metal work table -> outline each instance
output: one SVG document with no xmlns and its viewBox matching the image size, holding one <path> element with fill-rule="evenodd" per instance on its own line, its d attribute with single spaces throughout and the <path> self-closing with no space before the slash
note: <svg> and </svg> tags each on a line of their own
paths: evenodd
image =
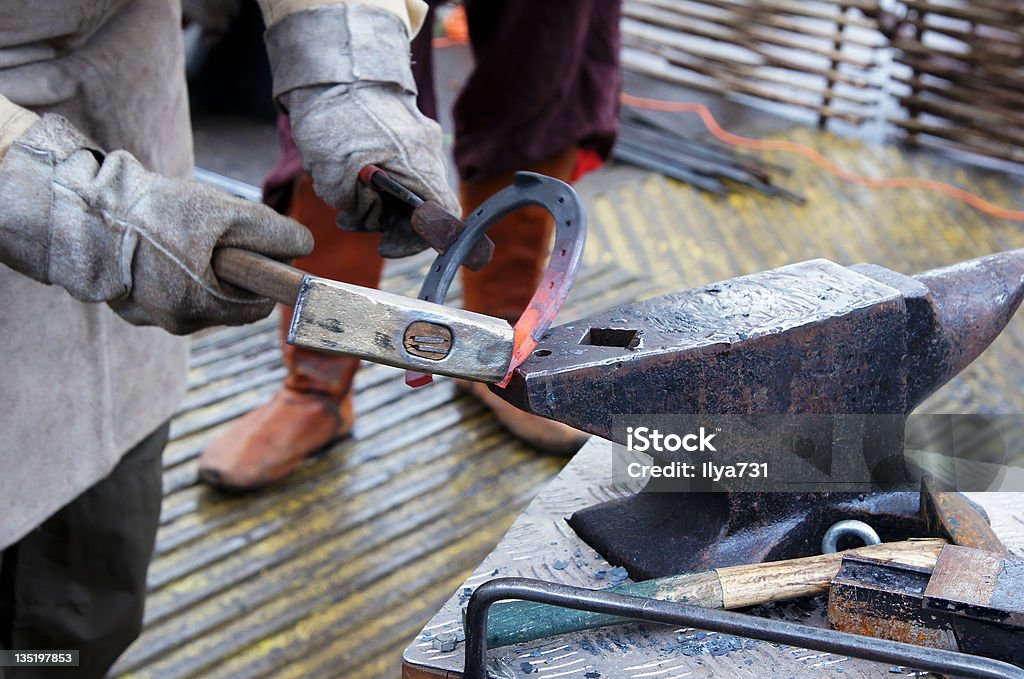
<svg viewBox="0 0 1024 679">
<path fill-rule="evenodd" d="M 558 636 L 489 650 L 489 671 L 502 679 L 525 677 L 579 679 L 676 679 L 682 677 L 798 677 L 839 674 L 843 677 L 924 676 L 903 668 L 731 636 L 660 625 L 636 623 Z M 629 582 L 624 571 L 605 561 L 571 530 L 565 520 L 576 510 L 626 494 L 612 485 L 611 442 L 594 437 L 525 509 L 495 548 L 431 620 L 404 653 L 404 678 L 461 677 L 465 649 L 461 612 L 474 588 L 495 577 L 521 576 L 596 589 Z M 1021 552 L 1022 532 L 1011 528 L 1024 517 L 1013 493 L 973 494 L 992 516 L 994 528 L 1013 550 Z M 758 614 L 824 627 L 823 597 L 759 608 Z"/>
</svg>

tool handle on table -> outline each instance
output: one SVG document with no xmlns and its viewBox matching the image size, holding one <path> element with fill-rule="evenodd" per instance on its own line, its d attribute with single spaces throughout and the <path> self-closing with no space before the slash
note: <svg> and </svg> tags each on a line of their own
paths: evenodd
<svg viewBox="0 0 1024 679">
<path fill-rule="evenodd" d="M 278 261 L 250 251 L 234 248 L 221 248 L 214 252 L 212 265 L 217 277 L 228 283 L 289 306 L 294 306 L 298 297 L 305 272 Z"/>
<path fill-rule="evenodd" d="M 616 586 L 606 591 L 653 599 L 679 602 L 716 609 L 731 609 L 824 593 L 840 569 L 844 555 L 853 554 L 882 561 L 932 568 L 946 542 L 941 539 L 926 538 L 868 546 L 846 551 L 774 562 L 726 567 L 704 572 L 672 576 Z M 488 646 L 496 647 L 631 621 L 621 617 L 575 610 L 532 602 L 518 601 L 494 604 L 490 609 L 487 632 Z"/>
</svg>

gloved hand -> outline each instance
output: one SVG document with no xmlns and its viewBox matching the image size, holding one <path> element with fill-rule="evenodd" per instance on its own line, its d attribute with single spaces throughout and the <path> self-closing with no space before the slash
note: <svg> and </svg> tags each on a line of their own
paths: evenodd
<svg viewBox="0 0 1024 679">
<path fill-rule="evenodd" d="M 75 298 L 85 302 L 106 302 L 125 319 L 138 325 L 157 325 L 178 335 L 216 324 L 244 324 L 269 315 L 274 302 L 219 282 L 210 265 L 215 247 L 238 247 L 283 260 L 307 254 L 314 244 L 309 231 L 261 205 L 238 199 L 196 182 L 166 178 L 147 170 L 128 152 L 118 151 L 105 155 L 61 116 L 46 115 L 13 143 L 0 163 L 0 261 L 39 281 L 62 286 Z"/>
<path fill-rule="evenodd" d="M 425 200 L 433 199 L 458 216 L 459 202 L 447 181 L 440 126 L 419 112 L 415 102 L 416 88 L 411 73 L 408 30 L 402 20 L 393 13 L 360 3 L 341 3 L 291 13 L 271 25 L 266 34 L 277 101 L 290 114 L 292 133 L 306 169 L 312 174 L 317 195 L 340 210 L 338 222 L 343 229 L 383 231 L 379 250 L 384 257 L 401 257 L 424 250 L 428 245 L 410 228 L 408 208 L 383 201 L 376 191 L 358 184 L 357 175 L 366 164 L 378 165 Z"/>
</svg>

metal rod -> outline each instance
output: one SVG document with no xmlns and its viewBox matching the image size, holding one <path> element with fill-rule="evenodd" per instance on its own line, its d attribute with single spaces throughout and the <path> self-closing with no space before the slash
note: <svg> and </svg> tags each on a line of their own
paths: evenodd
<svg viewBox="0 0 1024 679">
<path fill-rule="evenodd" d="M 359 179 L 364 183 L 399 200 L 412 208 L 416 208 L 425 203 L 423 199 L 395 180 L 385 171 L 374 165 L 368 165 L 359 172 Z"/>
<path fill-rule="evenodd" d="M 464 679 L 487 679 L 487 618 L 489 607 L 500 600 L 513 599 L 533 601 L 572 609 L 620 616 L 643 621 L 685 626 L 864 659 L 976 679 L 1024 679 L 1024 670 L 1004 662 L 967 654 L 918 646 L 730 612 L 671 602 L 624 595 L 525 578 L 497 578 L 478 586 L 469 600 L 465 618 L 466 648 Z"/>
<path fill-rule="evenodd" d="M 648 129 L 670 137 L 674 144 L 684 145 L 688 152 L 696 156 L 736 163 L 752 174 L 766 181 L 769 177 L 769 171 L 777 171 L 787 174 L 792 174 L 792 168 L 749 153 L 744 153 L 731 146 L 726 145 L 708 134 L 697 132 L 692 137 L 682 133 L 677 127 L 667 124 L 656 116 L 646 113 L 639 109 L 624 107 L 620 118 L 623 127 Z"/>
<path fill-rule="evenodd" d="M 617 145 L 621 150 L 634 152 L 648 157 L 652 160 L 710 177 L 730 179 L 737 182 L 752 186 L 757 178 L 743 170 L 723 164 L 708 161 L 679 153 L 673 152 L 671 148 L 660 147 L 649 140 L 646 142 L 635 138 L 634 134 L 626 133 L 619 138 Z"/>
<path fill-rule="evenodd" d="M 710 158 L 691 152 L 686 144 L 680 143 L 678 139 L 657 131 L 649 126 L 632 125 L 625 121 L 621 123 L 620 141 L 638 146 L 638 150 L 647 150 L 663 159 L 682 164 L 695 171 L 712 175 L 718 174 L 741 182 L 750 182 L 756 179 L 766 180 L 765 173 L 755 175 L 740 164 L 729 159 Z"/>
<path fill-rule="evenodd" d="M 256 202 L 262 202 L 262 190 L 257 186 L 196 166 L 193 170 L 193 176 L 199 182 L 210 185 L 227 192 L 237 197 Z"/>
<path fill-rule="evenodd" d="M 663 162 L 619 142 L 613 149 L 612 154 L 616 159 L 636 165 L 667 176 L 678 181 L 688 183 L 700 189 L 717 195 L 724 196 L 728 195 L 728 191 L 718 180 L 687 169 L 683 167 Z"/>
</svg>

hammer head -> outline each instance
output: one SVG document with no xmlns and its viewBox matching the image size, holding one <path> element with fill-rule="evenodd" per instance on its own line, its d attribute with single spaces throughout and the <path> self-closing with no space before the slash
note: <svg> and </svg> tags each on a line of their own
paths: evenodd
<svg viewBox="0 0 1024 679">
<path fill-rule="evenodd" d="M 960 493 L 952 491 L 933 476 L 927 475 L 922 478 L 920 494 L 920 511 L 929 535 L 945 538 L 953 544 L 999 554 L 1007 553 L 1006 548 L 995 534 L 981 510 Z"/>
</svg>

